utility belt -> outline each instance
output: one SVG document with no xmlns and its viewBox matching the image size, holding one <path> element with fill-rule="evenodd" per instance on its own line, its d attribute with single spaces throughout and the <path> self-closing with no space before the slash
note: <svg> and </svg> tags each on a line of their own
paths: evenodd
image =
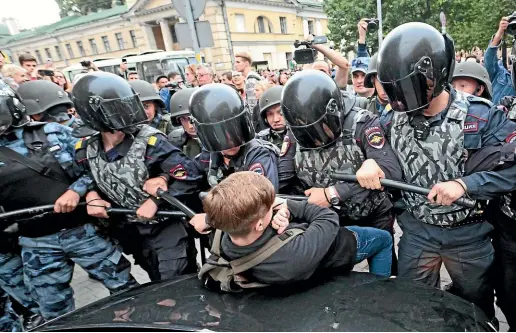
<svg viewBox="0 0 516 333">
<path fill-rule="evenodd" d="M 483 211 L 479 211 L 478 213 L 473 212 L 472 215 L 469 216 L 463 220 L 459 222 L 455 223 L 451 225 L 444 225 L 432 224 L 428 223 L 428 224 L 437 226 L 438 227 L 445 229 L 454 229 L 468 225 L 479 223 L 486 222 L 486 218 L 483 215 Z"/>
</svg>

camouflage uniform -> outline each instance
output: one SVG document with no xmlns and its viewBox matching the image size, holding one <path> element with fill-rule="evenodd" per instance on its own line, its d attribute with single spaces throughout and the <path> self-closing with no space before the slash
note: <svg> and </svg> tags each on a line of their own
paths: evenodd
<svg viewBox="0 0 516 333">
<path fill-rule="evenodd" d="M 395 179 L 401 179 L 401 171 L 389 144 L 385 142 L 385 136 L 379 125 L 378 118 L 368 111 L 361 109 L 353 109 L 346 117 L 343 122 L 343 135 L 331 146 L 318 149 L 303 149 L 297 146 L 297 151 L 295 156 L 297 175 L 308 187 L 326 188 L 334 185 L 341 199 L 341 203 L 337 209 L 344 225 L 354 225 L 375 226 L 381 229 L 392 231 L 392 219 L 389 212 L 392 206 L 386 192 L 380 191 L 370 191 L 362 189 L 359 185 L 333 181 L 330 174 L 335 171 L 351 174 L 355 174 L 367 158 L 374 158 L 381 167 L 392 172 L 388 178 Z"/>
<path fill-rule="evenodd" d="M 172 123 L 171 119 L 170 114 L 163 114 L 157 113 L 155 117 L 154 117 L 149 125 L 154 128 L 168 135 L 170 133 L 175 129 Z"/>
<path fill-rule="evenodd" d="M 142 189 L 146 179 L 162 176 L 171 180 L 168 191 L 171 195 L 191 200 L 193 196 L 199 201 L 196 193 L 198 184 L 203 177 L 195 162 L 189 159 L 170 143 L 162 133 L 148 125 L 143 125 L 134 137 L 126 135 L 125 140 L 107 154 L 101 147 L 101 137 L 97 135 L 82 141 L 77 145 L 76 158 L 84 174 L 89 174 L 95 180 L 96 188 L 116 205 L 137 210 L 150 196 Z M 158 218 L 148 221 L 141 220 L 133 216 L 126 216 L 123 221 L 109 221 L 110 230 L 126 252 L 134 255 L 136 262 L 146 270 L 151 280 L 155 281 L 193 272 L 196 270 L 195 249 L 182 221 L 164 218 Z M 152 198 L 156 204 L 161 205 L 160 199 Z"/>
<path fill-rule="evenodd" d="M 74 309 L 73 291 L 70 286 L 74 262 L 84 268 L 87 272 L 101 280 L 112 293 L 135 285 L 136 281 L 130 275 L 130 263 L 113 243 L 98 234 L 94 225 L 87 223 L 88 217 L 84 213 L 83 220 L 70 220 L 68 225 L 42 225 L 39 235 L 34 234 L 33 230 L 27 229 L 20 231 L 21 235 L 19 241 L 22 248 L 25 281 L 33 297 L 39 305 L 42 316 L 47 320 L 56 317 Z M 3 135 L 0 145 L 5 146 L 24 156 L 34 159 L 52 169 L 55 165 L 63 175 L 75 179 L 73 154 L 77 139 L 72 137 L 70 128 L 54 123 L 34 124 L 28 127 L 14 130 L 10 139 Z M 82 176 L 68 187 L 82 196 L 91 188 L 92 180 L 89 176 Z M 55 216 L 56 221 L 61 216 Z"/>
<path fill-rule="evenodd" d="M 409 115 L 396 112 L 389 112 L 384 119 L 384 127 L 391 126 L 390 140 L 402 166 L 406 180 L 419 186 L 430 188 L 437 183 L 457 179 L 461 179 L 466 184 L 468 194 L 476 199 L 491 200 L 503 194 L 507 187 L 513 186 L 514 181 L 498 172 L 479 170 L 472 170 L 470 175 L 465 173 L 465 164 L 471 153 L 481 148 L 498 145 L 514 136 L 516 124 L 512 124 L 505 119 L 503 113 L 493 107 L 489 101 L 450 89 L 449 107 L 442 112 L 430 118 L 418 118 L 424 120 L 428 135 L 427 139 L 416 139 L 414 126 L 418 126 Z M 491 319 L 494 315 L 493 292 L 489 277 L 489 272 L 493 262 L 494 252 L 489 235 L 493 228 L 484 218 L 475 211 L 454 204 L 450 206 L 442 206 L 430 204 L 426 197 L 403 192 L 403 199 L 408 209 L 396 219 L 404 232 L 399 244 L 399 275 L 420 282 L 439 287 L 439 271 L 443 262 L 452 279 L 453 286 L 450 291 L 478 305 Z M 510 174 L 515 172 L 511 169 L 506 169 Z"/>
<path fill-rule="evenodd" d="M 283 132 L 279 132 L 275 131 L 270 128 L 268 128 L 263 130 L 258 133 L 257 134 L 256 138 L 259 139 L 270 142 L 276 146 L 280 149 L 281 149 L 284 140 L 285 134 L 286 136 L 287 132 L 285 129 Z"/>
<path fill-rule="evenodd" d="M 197 162 L 199 169 L 203 170 L 206 172 L 208 171 L 210 159 L 210 153 L 203 148 L 202 144 L 198 138 L 193 138 L 188 135 L 182 127 L 173 130 L 173 131 L 168 134 L 168 140 L 175 146 L 182 150 L 185 155 Z"/>
<path fill-rule="evenodd" d="M 19 332 L 23 331 L 21 323 L 17 315 L 12 308 L 12 304 L 8 294 L 3 290 L 0 289 L 0 331 L 5 332 Z"/>
<path fill-rule="evenodd" d="M 260 81 L 261 77 L 256 73 L 251 71 L 247 75 L 246 79 L 245 88 L 247 104 L 249 105 L 249 109 L 250 111 L 254 110 L 255 105 L 257 105 L 258 101 L 256 98 L 255 93 L 255 87 L 256 83 Z"/>
</svg>

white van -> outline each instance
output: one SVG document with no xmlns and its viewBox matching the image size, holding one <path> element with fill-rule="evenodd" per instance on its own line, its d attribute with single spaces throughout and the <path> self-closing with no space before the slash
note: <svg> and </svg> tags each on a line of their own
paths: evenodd
<svg viewBox="0 0 516 333">
<path fill-rule="evenodd" d="M 179 72 L 185 80 L 184 68 L 189 64 L 196 64 L 195 53 L 192 51 L 177 51 L 159 52 L 153 51 L 152 53 L 141 55 L 126 57 L 129 71 L 137 71 L 142 79 L 151 83 L 154 83 L 157 77 L 161 75 L 167 75 L 171 72 Z M 122 58 L 115 58 L 99 61 L 94 61 L 94 63 L 100 70 L 117 74 Z M 72 82 L 75 75 L 82 71 L 82 66 L 77 64 L 63 69 L 63 72 L 68 78 Z M 204 62 L 204 55 L 201 60 Z"/>
</svg>

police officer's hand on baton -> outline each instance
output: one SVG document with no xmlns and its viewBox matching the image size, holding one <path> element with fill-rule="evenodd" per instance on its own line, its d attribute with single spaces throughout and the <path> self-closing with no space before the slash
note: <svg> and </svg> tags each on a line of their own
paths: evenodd
<svg viewBox="0 0 516 333">
<path fill-rule="evenodd" d="M 167 191 L 168 187 L 168 180 L 166 176 L 162 175 L 157 177 L 148 179 L 144 184 L 143 189 L 144 191 L 153 196 L 157 196 L 157 192 L 160 188 L 165 191 Z"/>
<path fill-rule="evenodd" d="M 112 207 L 110 203 L 102 199 L 97 192 L 93 191 L 89 191 L 86 196 L 87 210 L 88 215 L 99 218 L 109 218 L 108 214 L 106 210 L 107 208 Z"/>
<path fill-rule="evenodd" d="M 54 211 L 57 213 L 68 213 L 73 211 L 77 206 L 80 200 L 80 195 L 74 191 L 72 190 L 68 190 L 62 195 L 57 199 L 54 205 Z"/>
<path fill-rule="evenodd" d="M 385 178 L 385 175 L 383 171 L 373 159 L 366 159 L 363 163 L 359 170 L 356 172 L 356 176 L 357 180 L 362 187 L 372 190 L 379 190 L 383 188 L 379 180 Z"/>
</svg>

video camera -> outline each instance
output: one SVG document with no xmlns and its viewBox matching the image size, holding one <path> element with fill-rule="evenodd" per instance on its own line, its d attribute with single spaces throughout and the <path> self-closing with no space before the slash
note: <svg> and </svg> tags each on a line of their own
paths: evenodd
<svg viewBox="0 0 516 333">
<path fill-rule="evenodd" d="M 297 64 L 308 64 L 314 62 L 317 55 L 317 50 L 313 49 L 311 46 L 315 44 L 324 44 L 328 41 L 326 36 L 315 36 L 312 41 L 301 41 L 297 40 L 293 43 L 296 49 L 294 53 L 294 59 Z M 305 48 L 297 49 L 301 46 L 305 46 Z"/>
<path fill-rule="evenodd" d="M 508 26 L 506 30 L 506 33 L 510 35 L 516 36 L 516 12 L 515 10 L 508 18 L 508 22 L 509 22 Z"/>
<path fill-rule="evenodd" d="M 364 20 L 367 24 L 367 31 L 369 32 L 373 31 L 377 29 L 379 24 L 379 20 L 376 18 L 371 18 L 369 19 L 364 19 Z"/>
</svg>

